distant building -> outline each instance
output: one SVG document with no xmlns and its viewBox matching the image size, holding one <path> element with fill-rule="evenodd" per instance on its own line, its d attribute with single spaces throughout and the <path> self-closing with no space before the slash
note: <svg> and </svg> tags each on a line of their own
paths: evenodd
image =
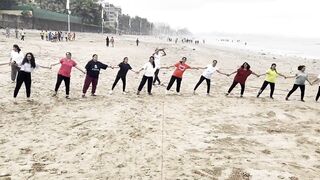
<svg viewBox="0 0 320 180">
<path fill-rule="evenodd" d="M 118 18 L 120 14 L 121 16 L 122 11 L 120 7 L 117 7 L 112 4 L 111 4 L 107 2 L 106 1 L 104 9 L 106 13 L 105 25 L 109 26 L 116 29 L 118 25 Z"/>
</svg>

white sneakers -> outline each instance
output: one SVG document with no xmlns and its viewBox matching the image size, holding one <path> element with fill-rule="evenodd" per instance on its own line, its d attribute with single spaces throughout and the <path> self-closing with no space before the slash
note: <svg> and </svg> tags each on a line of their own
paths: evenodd
<svg viewBox="0 0 320 180">
<path fill-rule="evenodd" d="M 113 93 L 113 91 L 111 89 L 109 92 L 109 95 L 112 95 Z"/>
</svg>

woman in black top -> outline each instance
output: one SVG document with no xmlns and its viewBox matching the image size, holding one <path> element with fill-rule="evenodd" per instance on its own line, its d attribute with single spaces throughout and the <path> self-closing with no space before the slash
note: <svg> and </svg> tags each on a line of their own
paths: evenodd
<svg viewBox="0 0 320 180">
<path fill-rule="evenodd" d="M 126 94 L 125 90 L 126 86 L 126 76 L 128 71 L 130 70 L 136 73 L 139 73 L 131 69 L 133 68 L 128 64 L 128 57 L 125 57 L 122 62 L 118 65 L 120 69 L 121 70 L 119 70 L 114 83 L 113 82 L 112 90 L 110 92 L 111 95 L 113 92 L 113 90 L 117 84 L 120 79 L 122 80 L 123 84 L 123 94 Z"/>
<path fill-rule="evenodd" d="M 92 83 L 92 89 L 91 94 L 92 96 L 96 96 L 95 93 L 98 82 L 100 71 L 100 69 L 107 69 L 108 65 L 104 64 L 99 61 L 98 60 L 98 56 L 99 55 L 95 54 L 92 56 L 92 60 L 89 61 L 85 67 L 87 73 L 83 88 L 83 93 L 82 97 L 84 98 L 87 91 L 91 83 Z M 110 67 L 113 69 L 113 68 L 111 65 Z"/>
</svg>

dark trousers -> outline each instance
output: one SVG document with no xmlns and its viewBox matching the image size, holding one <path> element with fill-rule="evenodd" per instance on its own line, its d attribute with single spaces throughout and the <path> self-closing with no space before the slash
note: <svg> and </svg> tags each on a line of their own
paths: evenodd
<svg viewBox="0 0 320 180">
<path fill-rule="evenodd" d="M 206 78 L 203 76 L 201 76 L 200 79 L 196 85 L 194 89 L 194 92 L 205 79 L 207 83 L 207 91 L 208 95 L 210 92 L 210 88 L 211 80 Z"/>
<path fill-rule="evenodd" d="M 316 98 L 316 101 L 318 101 L 320 97 L 320 85 L 318 91 Z"/>
<path fill-rule="evenodd" d="M 120 79 L 122 80 L 123 84 L 123 92 L 125 92 L 126 86 L 126 76 L 120 77 L 121 76 L 117 76 L 112 86 L 112 91 L 114 89 Z"/>
<path fill-rule="evenodd" d="M 144 75 L 142 78 L 142 79 L 138 88 L 138 91 L 141 91 L 143 88 L 146 82 L 148 81 L 148 93 L 151 93 L 152 87 L 152 85 L 153 77 L 148 77 Z"/>
<path fill-rule="evenodd" d="M 167 87 L 167 90 L 170 90 L 175 81 L 177 80 L 177 83 L 176 92 L 178 92 L 179 94 L 182 80 L 182 78 L 174 77 L 176 76 L 171 76 L 170 82 L 169 83 Z"/>
<path fill-rule="evenodd" d="M 92 89 L 91 93 L 94 94 L 95 94 L 97 85 L 98 83 L 98 78 L 94 78 L 89 76 L 88 74 L 85 79 L 84 85 L 83 88 L 83 94 L 85 94 L 90 86 L 91 83 L 92 85 Z"/>
<path fill-rule="evenodd" d="M 26 92 L 27 97 L 29 98 L 31 93 L 31 73 L 22 71 L 19 71 L 17 78 L 16 86 L 14 92 L 14 98 L 16 98 L 23 83 L 25 84 Z"/>
<path fill-rule="evenodd" d="M 23 41 L 24 41 L 25 36 L 23 34 L 21 37 L 22 42 Z"/>
<path fill-rule="evenodd" d="M 258 96 L 264 91 L 266 87 L 270 84 L 270 89 L 271 89 L 270 93 L 270 97 L 273 97 L 273 95 L 275 87 L 275 83 L 267 82 L 269 81 L 264 81 L 264 82 L 261 88 L 258 93 Z"/>
<path fill-rule="evenodd" d="M 17 76 L 18 73 L 20 69 L 17 65 L 12 63 L 11 66 L 11 80 L 14 81 L 16 80 Z"/>
<path fill-rule="evenodd" d="M 230 88 L 229 87 L 228 93 L 232 93 L 231 92 L 234 88 L 235 86 L 236 88 L 237 83 L 238 85 L 238 82 L 234 81 Z M 245 84 L 243 84 L 239 83 L 241 85 L 241 95 L 243 95 L 245 90 Z"/>
<path fill-rule="evenodd" d="M 157 81 L 160 85 L 161 83 L 161 82 L 158 76 L 159 74 L 160 69 L 156 69 L 154 78 L 153 83 L 153 84 Z"/>
<path fill-rule="evenodd" d="M 295 92 L 298 88 L 299 87 L 301 91 L 301 100 L 305 99 L 304 98 L 305 90 L 305 85 L 300 85 L 294 84 L 293 88 L 291 89 L 287 96 L 288 99 L 294 91 Z"/>
<path fill-rule="evenodd" d="M 63 80 L 65 82 L 66 94 L 67 95 L 69 95 L 70 87 L 70 77 L 66 77 L 58 74 L 57 79 L 56 85 L 55 88 L 55 92 L 57 92 Z"/>
</svg>

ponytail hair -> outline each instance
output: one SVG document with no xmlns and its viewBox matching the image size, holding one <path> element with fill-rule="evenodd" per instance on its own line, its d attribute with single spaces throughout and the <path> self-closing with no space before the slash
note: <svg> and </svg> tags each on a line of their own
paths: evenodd
<svg viewBox="0 0 320 180">
<path fill-rule="evenodd" d="M 153 67 L 154 69 L 155 67 L 155 65 L 154 58 L 155 60 L 154 56 L 150 56 L 149 60 L 150 59 L 154 59 L 153 60 L 151 63 Z"/>
<path fill-rule="evenodd" d="M 19 54 L 21 51 L 20 47 L 16 44 L 13 45 L 13 47 L 18 50 L 17 51 Z"/>
</svg>

